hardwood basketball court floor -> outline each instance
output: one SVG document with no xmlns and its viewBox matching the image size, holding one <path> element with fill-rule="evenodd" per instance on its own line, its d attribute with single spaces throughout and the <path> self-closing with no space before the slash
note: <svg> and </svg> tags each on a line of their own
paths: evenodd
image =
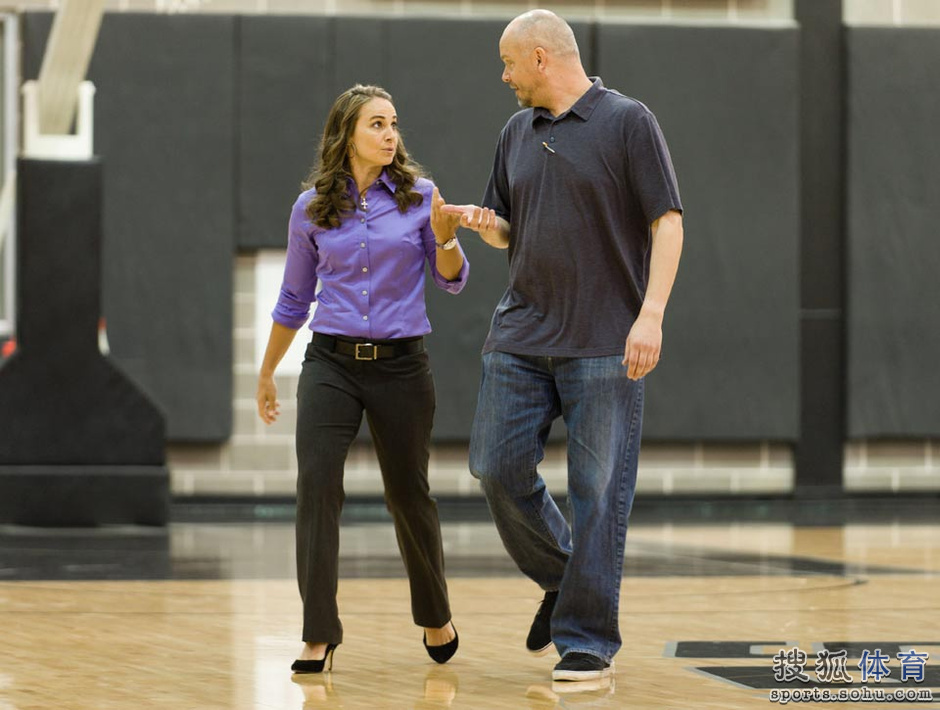
<svg viewBox="0 0 940 710">
<path fill-rule="evenodd" d="M 294 579 L 293 526 L 283 510 L 256 505 L 246 517 L 181 513 L 167 529 L 125 528 L 70 530 L 0 527 L 0 710 L 172 708 L 176 709 L 447 708 L 499 709 L 540 708 L 766 708 L 780 705 L 781 692 L 869 691 L 864 702 L 789 702 L 808 707 L 936 707 L 940 700 L 940 519 L 936 497 L 912 504 L 856 506 L 851 515 L 796 513 L 794 505 L 734 503 L 729 514 L 675 515 L 676 505 L 667 501 L 635 512 L 629 532 L 619 620 L 624 641 L 612 679 L 581 683 L 552 683 L 554 652 L 539 659 L 526 654 L 523 641 L 542 594 L 509 561 L 486 514 L 442 511 L 448 581 L 461 648 L 449 664 L 438 666 L 426 654 L 410 617 L 408 591 L 391 526 L 381 512 L 367 507 L 346 517 L 342 533 L 339 602 L 346 633 L 330 674 L 292 677 L 288 667 L 299 650 L 300 603 Z M 842 663 L 834 677 L 826 656 Z"/>
</svg>

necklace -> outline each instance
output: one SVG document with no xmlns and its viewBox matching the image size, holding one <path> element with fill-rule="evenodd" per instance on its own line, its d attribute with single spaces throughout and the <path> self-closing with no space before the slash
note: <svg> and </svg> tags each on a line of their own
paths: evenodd
<svg viewBox="0 0 940 710">
<path fill-rule="evenodd" d="M 368 210 L 368 205 L 366 193 L 369 188 L 366 188 L 361 195 L 360 203 L 361 207 L 364 212 Z"/>
</svg>

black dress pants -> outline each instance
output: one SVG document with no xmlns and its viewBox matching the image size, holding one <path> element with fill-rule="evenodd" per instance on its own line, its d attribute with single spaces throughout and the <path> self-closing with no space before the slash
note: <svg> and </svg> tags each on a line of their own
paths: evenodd
<svg viewBox="0 0 940 710">
<path fill-rule="evenodd" d="M 385 491 L 385 502 L 392 516 L 398 544 L 410 583 L 414 624 L 431 628 L 443 627 L 451 618 L 445 579 L 440 527 L 436 504 L 429 494 L 428 473 L 429 445 L 435 405 L 434 386 L 426 351 L 365 362 L 312 343 L 308 346 L 298 388 L 298 415 L 296 435 L 298 466 L 296 540 L 298 580 L 304 613 L 303 641 L 313 643 L 341 643 L 343 635 L 336 599 L 338 580 L 339 523 L 344 500 L 343 473 L 348 450 L 358 431 L 365 411 L 377 454 Z"/>
</svg>

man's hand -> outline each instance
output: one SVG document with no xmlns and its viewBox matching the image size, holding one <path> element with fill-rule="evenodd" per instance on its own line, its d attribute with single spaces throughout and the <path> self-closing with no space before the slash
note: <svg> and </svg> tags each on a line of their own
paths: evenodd
<svg viewBox="0 0 940 710">
<path fill-rule="evenodd" d="M 473 205 L 457 205 L 445 204 L 439 208 L 444 214 L 456 216 L 459 221 L 459 225 L 477 232 L 485 242 L 497 248 L 507 248 L 509 243 L 509 222 L 497 216 L 494 210 Z"/>
<path fill-rule="evenodd" d="M 478 232 L 490 231 L 497 228 L 497 217 L 494 210 L 473 205 L 453 205 L 445 204 L 441 210 L 448 214 L 457 216 L 460 226 L 462 226 Z"/>
<path fill-rule="evenodd" d="M 641 313 L 635 322 L 626 338 L 624 356 L 622 364 L 628 368 L 627 374 L 630 379 L 638 380 L 653 370 L 659 362 L 662 343 L 662 331 L 661 320 L 652 315 Z"/>
</svg>

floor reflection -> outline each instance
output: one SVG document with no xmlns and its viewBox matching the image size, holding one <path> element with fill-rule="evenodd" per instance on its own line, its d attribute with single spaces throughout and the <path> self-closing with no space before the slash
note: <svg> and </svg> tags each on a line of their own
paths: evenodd
<svg viewBox="0 0 940 710">
<path fill-rule="evenodd" d="M 303 710 L 310 710 L 318 708 L 340 707 L 340 697 L 334 688 L 331 672 L 319 674 L 293 674 L 291 680 L 303 692 Z"/>
<path fill-rule="evenodd" d="M 538 710 L 561 707 L 568 707 L 576 705 L 587 707 L 616 707 L 610 703 L 615 693 L 616 681 L 614 675 L 603 678 L 574 682 L 565 682 L 553 681 L 549 684 L 538 684 L 529 686 L 526 692 L 526 697 L 532 710 Z"/>
<path fill-rule="evenodd" d="M 361 684 L 330 672 L 319 674 L 293 674 L 290 681 L 302 691 L 303 699 L 302 710 L 348 707 L 350 703 L 360 706 L 376 705 L 372 688 L 363 688 Z M 458 695 L 459 683 L 459 676 L 457 672 L 445 667 L 432 667 L 424 674 L 423 691 L 416 686 L 413 701 L 414 710 L 445 710 L 452 707 Z M 405 681 L 396 683 L 394 693 L 398 702 L 406 701 L 403 694 Z M 343 690 L 344 680 L 347 687 Z"/>
<path fill-rule="evenodd" d="M 331 673 L 293 676 L 288 669 L 300 648 L 301 605 L 295 579 L 293 526 L 290 521 L 271 522 L 174 522 L 168 529 L 43 530 L 0 526 L 0 619 L 5 635 L 0 657 L 0 710 L 151 710 L 306 710 L 313 707 L 352 710 L 543 710 L 580 707 L 652 710 L 695 708 L 745 710 L 767 704 L 766 691 L 737 682 L 754 665 L 773 680 L 770 655 L 783 641 L 807 650 L 834 643 L 840 648 L 898 649 L 911 644 L 930 653 L 928 673 L 940 654 L 940 642 L 930 632 L 940 585 L 940 527 L 934 522 L 886 523 L 809 527 L 787 522 L 696 524 L 646 520 L 630 526 L 619 619 L 625 645 L 617 655 L 617 677 L 579 683 L 552 683 L 551 670 L 558 656 L 535 658 L 524 652 L 525 635 L 543 593 L 510 562 L 490 521 L 449 522 L 443 525 L 449 592 L 461 638 L 460 651 L 443 667 L 429 660 L 410 612 L 410 592 L 390 525 L 378 520 L 344 524 L 341 536 L 342 571 L 338 595 L 345 636 Z M 765 647 L 771 650 L 754 656 L 748 649 Z M 940 687 L 935 674 L 924 686 Z"/>
<path fill-rule="evenodd" d="M 429 669 L 424 677 L 423 694 L 417 687 L 413 698 L 409 699 L 403 692 L 402 683 L 397 683 L 394 692 L 395 701 L 387 697 L 386 702 L 394 702 L 396 708 L 407 707 L 417 710 L 445 710 L 455 707 L 489 708 L 505 706 L 493 697 L 506 697 L 506 708 L 528 707 L 534 710 L 574 707 L 618 708 L 623 706 L 615 700 L 616 678 L 612 677 L 576 682 L 546 682 L 520 687 L 518 694 L 505 692 L 508 688 L 491 688 L 489 697 L 459 695 L 460 677 L 457 671 L 442 666 Z M 377 702 L 372 690 L 350 682 L 338 674 L 328 672 L 321 674 L 295 674 L 290 680 L 302 693 L 301 710 L 318 710 L 354 707 L 393 707 Z"/>
</svg>

